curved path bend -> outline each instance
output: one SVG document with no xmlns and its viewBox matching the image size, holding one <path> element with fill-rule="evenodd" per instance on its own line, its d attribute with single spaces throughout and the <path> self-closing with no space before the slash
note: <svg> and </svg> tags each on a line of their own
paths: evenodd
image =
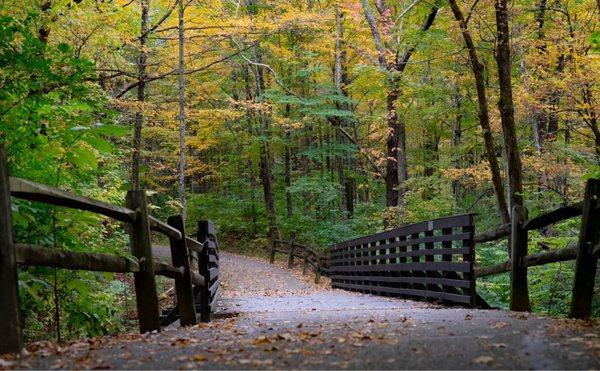
<svg viewBox="0 0 600 371">
<path fill-rule="evenodd" d="M 228 369 L 269 368 L 338 369 L 600 369 L 600 328 L 596 325 L 580 321 L 561 320 L 494 310 L 475 310 L 456 308 L 444 308 L 420 302 L 381 297 L 329 289 L 327 283 L 317 286 L 310 282 L 312 275 L 306 277 L 256 259 L 222 253 L 222 297 L 213 322 L 183 329 L 170 328 L 160 333 L 144 335 L 130 334 L 77 342 L 63 347 L 49 346 L 31 347 L 30 355 L 10 367 L 31 368 L 90 368 L 179 369 L 183 368 Z"/>
</svg>

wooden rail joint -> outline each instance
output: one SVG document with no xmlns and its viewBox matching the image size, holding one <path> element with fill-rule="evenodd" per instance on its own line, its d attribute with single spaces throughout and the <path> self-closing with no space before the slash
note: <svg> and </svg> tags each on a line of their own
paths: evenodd
<svg viewBox="0 0 600 371">
<path fill-rule="evenodd" d="M 591 314 L 591 307 L 598 261 L 600 257 L 600 200 L 600 179 L 589 179 L 586 184 L 585 195 L 583 201 L 570 205 L 560 207 L 554 210 L 531 219 L 527 219 L 526 208 L 517 205 L 513 211 L 512 223 L 482 233 L 475 236 L 475 242 L 483 242 L 494 241 L 509 236 L 511 245 L 510 253 L 511 259 L 496 265 L 476 268 L 475 273 L 477 277 L 483 277 L 510 271 L 511 275 L 510 281 L 511 291 L 510 306 L 512 310 L 531 310 L 529 298 L 527 279 L 527 267 L 572 260 L 576 260 L 570 316 L 574 318 L 588 318 Z M 577 246 L 570 246 L 563 249 L 544 252 L 528 255 L 527 249 L 528 239 L 527 231 L 540 229 L 559 222 L 581 215 L 581 226 Z"/>
</svg>

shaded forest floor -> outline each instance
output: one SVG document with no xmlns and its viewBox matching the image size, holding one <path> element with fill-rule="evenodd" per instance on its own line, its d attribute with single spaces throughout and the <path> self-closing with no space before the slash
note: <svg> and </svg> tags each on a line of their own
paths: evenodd
<svg viewBox="0 0 600 371">
<path fill-rule="evenodd" d="M 313 274 L 302 277 L 297 268 L 294 273 L 256 258 L 249 258 L 231 254 L 222 254 L 223 295 L 213 322 L 183 329 L 174 327 L 157 334 L 129 334 L 77 342 L 62 346 L 50 344 L 35 344 L 29 347 L 30 354 L 18 363 L 4 363 L 5 368 L 120 368 L 151 369 L 206 368 L 210 369 L 293 368 L 328 369 L 334 368 L 369 369 L 460 368 L 541 369 L 600 369 L 600 326 L 589 322 L 564 320 L 493 310 L 474 310 L 458 308 L 443 308 L 433 304 L 366 295 L 330 289 L 327 283 L 312 284 Z"/>
</svg>

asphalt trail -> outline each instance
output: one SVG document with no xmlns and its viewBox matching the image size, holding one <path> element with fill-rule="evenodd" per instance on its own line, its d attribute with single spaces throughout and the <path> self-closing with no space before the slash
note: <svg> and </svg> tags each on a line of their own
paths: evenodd
<svg viewBox="0 0 600 371">
<path fill-rule="evenodd" d="M 256 259 L 222 253 L 223 292 L 214 322 L 184 329 L 173 327 L 156 334 L 141 335 L 132 334 L 81 341 L 60 347 L 50 344 L 30 347 L 30 355 L 10 367 L 29 368 L 207 369 L 480 369 L 600 369 L 600 327 L 589 322 L 564 320 L 493 310 L 475 310 L 460 308 L 445 308 L 430 304 L 329 289 L 326 282 L 317 286 L 311 282 L 313 275 L 302 277 L 297 269 L 293 275 L 289 270 Z"/>
</svg>

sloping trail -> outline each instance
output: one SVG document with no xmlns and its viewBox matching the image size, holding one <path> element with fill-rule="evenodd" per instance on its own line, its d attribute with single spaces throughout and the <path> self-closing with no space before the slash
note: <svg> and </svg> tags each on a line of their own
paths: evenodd
<svg viewBox="0 0 600 371">
<path fill-rule="evenodd" d="M 493 310 L 487 311 L 440 307 L 425 303 L 366 295 L 330 289 L 325 285 L 316 286 L 300 276 L 258 260 L 229 254 L 222 254 L 223 295 L 214 322 L 184 329 L 169 329 L 157 334 L 108 337 L 75 343 L 61 348 L 44 346 L 20 362 L 20 367 L 47 368 L 103 368 L 168 369 L 191 368 L 227 369 L 268 368 L 352 369 L 447 368 L 476 369 L 487 368 L 600 369 L 600 332 L 597 326 L 578 321 L 559 320 Z"/>
</svg>

